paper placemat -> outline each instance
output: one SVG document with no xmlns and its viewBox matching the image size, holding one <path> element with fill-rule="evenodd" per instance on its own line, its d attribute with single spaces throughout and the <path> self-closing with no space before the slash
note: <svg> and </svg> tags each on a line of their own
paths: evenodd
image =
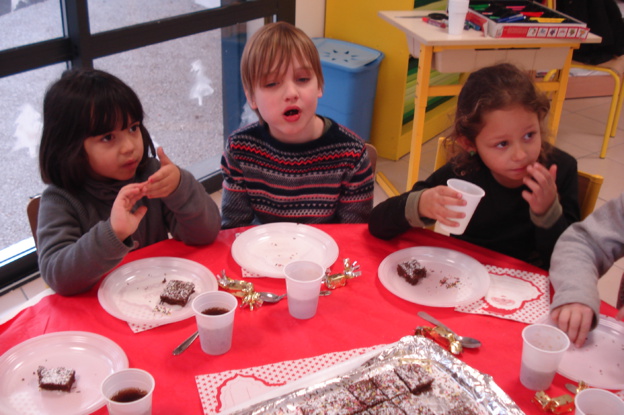
<svg viewBox="0 0 624 415">
<path fill-rule="evenodd" d="M 468 313 L 489 315 L 501 318 L 513 320 L 530 324 L 534 322 L 544 315 L 549 313 L 550 295 L 550 283 L 546 276 L 535 273 L 513 269 L 503 268 L 487 265 L 487 269 L 491 278 L 489 290 L 485 297 L 473 303 L 455 308 L 456 311 Z"/>
<path fill-rule="evenodd" d="M 355 349 L 349 351 L 329 353 L 318 356 L 296 360 L 286 361 L 260 366 L 211 374 L 199 375 L 195 377 L 198 390 L 203 409 L 205 415 L 214 414 L 243 403 L 272 389 L 301 378 L 306 375 L 313 373 L 363 354 L 385 346 L 384 344 L 372 347 Z"/>
</svg>

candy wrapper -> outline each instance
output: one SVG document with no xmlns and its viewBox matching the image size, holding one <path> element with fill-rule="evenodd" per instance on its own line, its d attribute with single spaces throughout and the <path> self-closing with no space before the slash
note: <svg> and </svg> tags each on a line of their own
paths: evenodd
<svg viewBox="0 0 624 415">
<path fill-rule="evenodd" d="M 454 334 L 442 327 L 438 326 L 432 328 L 420 326 L 415 329 L 415 335 L 418 335 L 429 338 L 433 340 L 448 350 L 455 355 L 459 355 L 463 351 L 463 347 Z"/>
<path fill-rule="evenodd" d="M 345 258 L 343 261 L 343 269 L 342 273 L 333 274 L 329 274 L 329 272 L 324 276 L 323 281 L 327 289 L 332 290 L 337 288 L 344 287 L 349 279 L 355 278 L 361 275 L 361 271 L 359 271 L 360 266 L 355 260 L 351 263 L 349 258 Z"/>
<path fill-rule="evenodd" d="M 565 394 L 558 397 L 552 398 L 543 391 L 538 391 L 532 399 L 532 402 L 542 409 L 546 413 L 562 414 L 572 412 L 574 409 L 574 399 L 571 395 Z"/>
<path fill-rule="evenodd" d="M 253 283 L 247 282 L 243 280 L 235 280 L 227 277 L 224 270 L 222 270 L 220 278 L 218 278 L 218 282 L 219 286 L 236 296 L 242 298 L 240 308 L 248 307 L 253 310 L 262 306 L 263 302 L 259 293 L 255 291 Z"/>
</svg>

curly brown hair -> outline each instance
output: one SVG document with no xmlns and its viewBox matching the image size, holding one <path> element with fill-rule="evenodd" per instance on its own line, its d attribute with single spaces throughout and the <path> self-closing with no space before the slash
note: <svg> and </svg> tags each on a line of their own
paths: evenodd
<svg viewBox="0 0 624 415">
<path fill-rule="evenodd" d="M 484 127 L 484 116 L 492 111 L 509 108 L 518 105 L 533 113 L 537 114 L 540 125 L 542 145 L 539 161 L 543 163 L 551 152 L 552 147 L 546 139 L 549 134 L 546 121 L 550 108 L 550 102 L 547 96 L 537 88 L 530 75 L 514 65 L 507 63 L 503 63 L 480 69 L 470 74 L 459 94 L 453 130 L 447 139 L 452 147 L 456 154 L 451 161 L 455 170 L 459 174 L 465 174 L 479 168 L 481 159 L 470 154 L 459 145 L 454 145 L 461 136 L 475 146 L 476 138 Z"/>
</svg>

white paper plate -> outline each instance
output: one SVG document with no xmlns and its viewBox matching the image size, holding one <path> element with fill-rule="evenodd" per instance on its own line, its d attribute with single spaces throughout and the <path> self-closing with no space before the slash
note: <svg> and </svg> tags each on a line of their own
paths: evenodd
<svg viewBox="0 0 624 415">
<path fill-rule="evenodd" d="M 286 264 L 296 260 L 307 260 L 319 262 L 323 267 L 328 268 L 338 259 L 338 246 L 332 237 L 319 229 L 304 224 L 288 223 L 272 223 L 257 226 L 249 229 L 238 236 L 232 246 L 232 255 L 234 259 L 242 268 L 259 276 L 278 278 L 284 278 L 283 269 Z"/>
<path fill-rule="evenodd" d="M 93 333 L 68 331 L 46 334 L 25 341 L 9 350 L 0 357 L 0 413 L 8 415 L 43 415 L 52 414 L 75 415 L 89 414 L 105 405 L 100 389 L 101 383 L 109 374 L 128 367 L 128 358 L 119 346 L 108 338 Z M 50 368 L 62 366 L 76 370 L 76 381 L 70 392 L 39 390 L 36 369 L 41 365 Z"/>
<path fill-rule="evenodd" d="M 411 247 L 392 253 L 381 262 L 378 271 L 379 278 L 384 287 L 397 296 L 408 301 L 418 304 L 436 307 L 452 307 L 469 304 L 485 296 L 488 290 L 490 282 L 489 274 L 483 265 L 471 257 L 456 251 L 434 247 Z M 415 258 L 427 269 L 428 273 L 417 285 L 411 285 L 396 273 L 398 264 Z"/>
<path fill-rule="evenodd" d="M 192 317 L 193 312 L 189 304 L 195 296 L 202 292 L 218 290 L 218 285 L 214 274 L 204 266 L 191 260 L 173 257 L 156 257 L 134 261 L 120 267 L 109 274 L 102 283 L 98 291 L 98 298 L 101 305 L 108 313 L 122 320 L 136 324 L 165 324 L 179 321 Z M 160 304 L 160 295 L 165 286 L 164 279 L 194 282 L 195 290 L 186 306 Z"/>
<path fill-rule="evenodd" d="M 589 335 L 584 345 L 579 349 L 572 343 L 566 352 L 559 366 L 558 373 L 576 382 L 583 381 L 590 386 L 603 389 L 619 390 L 624 388 L 624 324 L 610 317 L 601 315 L 597 327 Z M 555 325 L 549 316 L 543 316 L 538 322 Z"/>
</svg>

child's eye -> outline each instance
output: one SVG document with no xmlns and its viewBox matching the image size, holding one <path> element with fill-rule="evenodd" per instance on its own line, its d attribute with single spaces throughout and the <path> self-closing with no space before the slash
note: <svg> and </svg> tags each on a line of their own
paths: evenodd
<svg viewBox="0 0 624 415">
<path fill-rule="evenodd" d="M 528 141 L 535 137 L 536 133 L 537 132 L 530 132 L 524 135 L 526 136 L 522 137 L 527 141 Z"/>
<path fill-rule="evenodd" d="M 297 80 L 297 82 L 301 83 L 305 83 L 309 82 L 311 78 L 309 77 L 299 77 Z"/>
<path fill-rule="evenodd" d="M 140 125 L 140 123 L 136 122 L 138 123 L 136 123 L 132 125 L 128 128 L 129 132 L 133 133 L 139 131 Z"/>
<path fill-rule="evenodd" d="M 504 148 L 508 146 L 508 142 L 506 141 L 502 141 L 495 144 L 496 149 L 497 148 Z"/>
<path fill-rule="evenodd" d="M 272 88 L 278 85 L 278 82 L 266 82 L 264 86 L 266 88 Z"/>
<path fill-rule="evenodd" d="M 103 142 L 109 142 L 113 139 L 113 135 L 111 134 L 107 134 L 100 137 L 102 138 L 100 140 Z"/>
</svg>

